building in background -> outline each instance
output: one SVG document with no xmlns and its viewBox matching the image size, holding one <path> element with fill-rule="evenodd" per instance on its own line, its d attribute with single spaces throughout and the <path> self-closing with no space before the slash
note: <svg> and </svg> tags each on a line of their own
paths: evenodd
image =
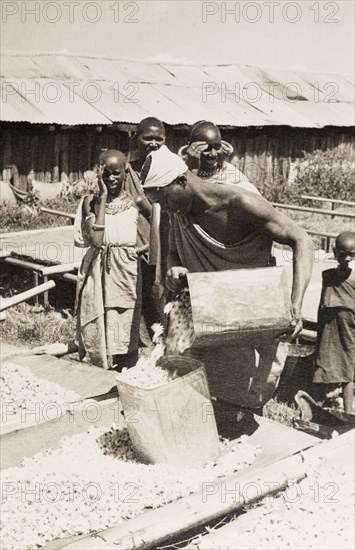
<svg viewBox="0 0 355 550">
<path fill-rule="evenodd" d="M 305 153 L 342 147 L 349 154 L 355 154 L 354 117 L 354 82 L 343 76 L 264 69 L 243 65 L 179 65 L 62 54 L 9 54 L 2 57 L 1 74 L 0 168 L 2 181 L 10 181 L 19 190 L 27 190 L 32 180 L 45 183 L 76 182 L 90 169 L 102 148 L 116 148 L 128 153 L 131 137 L 139 121 L 148 116 L 154 116 L 162 120 L 167 130 L 167 145 L 176 153 L 189 136 L 189 126 L 198 120 L 211 120 L 221 128 L 223 137 L 234 146 L 233 162 L 260 188 L 266 182 L 293 181 L 295 166 Z"/>
</svg>

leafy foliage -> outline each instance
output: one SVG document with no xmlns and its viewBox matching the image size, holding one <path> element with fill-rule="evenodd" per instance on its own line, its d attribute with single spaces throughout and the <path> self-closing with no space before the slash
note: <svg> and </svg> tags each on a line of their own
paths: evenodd
<svg viewBox="0 0 355 550">
<path fill-rule="evenodd" d="M 12 232 L 17 231 L 61 226 L 70 224 L 70 220 L 61 216 L 58 216 L 40 211 L 40 206 L 70 213 L 75 213 L 78 203 L 77 199 L 70 197 L 66 199 L 62 198 L 57 198 L 45 201 L 40 203 L 37 199 L 35 194 L 27 199 L 26 203 L 22 202 L 15 205 L 4 203 L 0 205 L 0 232 Z"/>
<path fill-rule="evenodd" d="M 334 150 L 322 151 L 317 150 L 311 154 L 306 155 L 299 167 L 299 171 L 295 183 L 295 187 L 300 194 L 344 200 L 354 200 L 354 189 L 355 159 L 343 149 L 334 149 Z"/>
<path fill-rule="evenodd" d="M 285 204 L 297 204 L 297 191 L 294 186 L 290 185 L 280 177 L 270 182 L 265 182 L 263 186 L 259 188 L 260 191 L 264 198 L 271 202 L 275 202 Z"/>
<path fill-rule="evenodd" d="M 294 184 L 289 184 L 280 178 L 264 185 L 260 190 L 265 198 L 272 202 L 277 202 L 287 204 L 303 204 L 306 202 L 301 199 L 301 195 L 308 195 L 318 197 L 354 201 L 354 195 L 355 158 L 348 151 L 341 149 L 332 149 L 334 150 L 323 151 L 317 150 L 308 154 L 299 162 L 296 178 Z M 320 208 L 319 202 L 314 202 L 313 206 Z M 312 206 L 308 200 L 307 206 Z"/>
</svg>

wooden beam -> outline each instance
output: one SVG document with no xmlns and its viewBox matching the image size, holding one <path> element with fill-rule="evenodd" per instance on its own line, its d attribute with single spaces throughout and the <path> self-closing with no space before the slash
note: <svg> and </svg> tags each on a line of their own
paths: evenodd
<svg viewBox="0 0 355 550">
<path fill-rule="evenodd" d="M 69 273 L 65 273 L 60 275 L 60 278 L 76 284 L 78 276 L 74 274 Z"/>
<path fill-rule="evenodd" d="M 18 258 L 8 256 L 2 259 L 7 263 L 24 268 L 33 271 L 37 272 L 44 276 L 55 274 L 67 273 L 69 271 L 73 271 L 78 267 L 77 263 L 63 264 L 59 264 L 50 266 L 46 266 Z"/>
<path fill-rule="evenodd" d="M 311 229 L 304 228 L 306 232 L 312 235 L 313 235 L 330 238 L 336 238 L 338 234 L 334 233 L 324 232 L 315 231 Z"/>
<path fill-rule="evenodd" d="M 43 304 L 46 309 L 49 305 L 49 299 L 48 290 L 46 289 L 43 293 Z M 43 284 L 48 284 L 46 283 L 50 282 L 47 275 L 43 275 Z"/>
<path fill-rule="evenodd" d="M 68 218 L 72 220 L 75 220 L 76 215 L 72 213 L 62 212 L 64 211 L 58 211 L 56 210 L 43 207 L 40 207 L 40 211 L 43 212 L 47 213 L 64 217 Z"/>
<path fill-rule="evenodd" d="M 342 200 L 336 199 L 323 198 L 319 197 L 305 195 L 301 195 L 301 198 L 307 200 L 317 201 L 322 202 L 327 202 L 331 203 L 338 204 L 355 207 L 355 202 Z"/>
<path fill-rule="evenodd" d="M 42 275 L 50 275 L 55 274 L 64 273 L 72 271 L 76 269 L 77 265 L 71 263 L 69 264 L 61 264 L 50 266 L 45 266 L 47 267 L 42 266 L 41 271 Z"/>
<path fill-rule="evenodd" d="M 35 271 L 32 272 L 33 279 L 33 283 L 35 287 L 38 287 L 39 285 L 39 273 Z M 39 304 L 38 294 L 37 296 L 36 294 L 35 299 L 35 305 L 38 306 Z"/>
<path fill-rule="evenodd" d="M 54 280 L 50 280 L 42 284 L 26 291 L 16 295 L 9 298 L 0 298 L 0 311 L 3 311 L 15 305 L 35 296 L 44 292 L 46 292 L 50 289 L 56 286 Z"/>
<path fill-rule="evenodd" d="M 355 214 L 353 213 L 337 211 L 330 211 L 324 210 L 320 208 L 311 208 L 284 204 L 278 203 L 271 203 L 274 207 L 292 210 L 296 211 L 300 211 L 317 214 L 326 215 L 334 217 L 336 216 L 340 217 L 344 217 L 348 218 L 355 219 Z"/>
<path fill-rule="evenodd" d="M 47 266 L 45 266 L 24 260 L 23 260 L 19 258 L 8 257 L 4 258 L 5 263 L 9 263 L 9 264 L 21 267 L 25 269 L 42 273 L 42 269 Z"/>
</svg>

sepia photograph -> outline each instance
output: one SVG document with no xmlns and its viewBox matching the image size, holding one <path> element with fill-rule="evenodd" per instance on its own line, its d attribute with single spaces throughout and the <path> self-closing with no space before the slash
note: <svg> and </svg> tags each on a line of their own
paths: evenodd
<svg viewBox="0 0 355 550">
<path fill-rule="evenodd" d="M 0 7 L 0 535 L 1 550 L 351 550 L 355 547 L 355 6 L 354 0 L 214 0 L 1 0 Z"/>
</svg>

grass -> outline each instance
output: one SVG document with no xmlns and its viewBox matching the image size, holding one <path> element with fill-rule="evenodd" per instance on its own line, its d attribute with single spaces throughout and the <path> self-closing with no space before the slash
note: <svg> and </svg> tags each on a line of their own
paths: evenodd
<svg viewBox="0 0 355 550">
<path fill-rule="evenodd" d="M 75 338 L 75 328 L 76 324 L 72 313 L 68 310 L 55 311 L 53 307 L 44 308 L 43 306 L 30 305 L 26 303 L 22 303 L 7 310 L 6 320 L 1 322 L 0 329 L 0 339 L 5 342 L 17 345 L 25 345 L 30 347 L 59 342 L 66 343 Z"/>
<path fill-rule="evenodd" d="M 28 302 L 23 302 L 6 310 L 6 319 L 0 323 L 0 339 L 5 342 L 13 344 L 35 346 L 58 342 L 66 342 L 75 338 L 74 300 L 75 302 L 75 285 L 62 281 L 57 281 L 55 288 L 50 291 L 49 296 L 51 305 L 45 309 L 42 305 L 36 305 L 34 297 Z M 0 295 L 5 298 L 13 296 L 33 287 L 32 272 L 8 265 L 4 265 L 0 278 Z"/>
</svg>

